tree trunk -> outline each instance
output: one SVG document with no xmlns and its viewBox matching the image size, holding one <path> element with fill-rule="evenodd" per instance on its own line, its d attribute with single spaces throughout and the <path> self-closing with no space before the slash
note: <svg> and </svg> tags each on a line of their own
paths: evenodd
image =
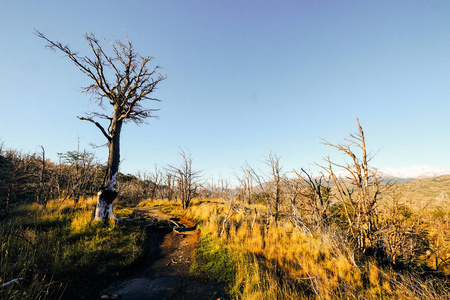
<svg viewBox="0 0 450 300">
<path fill-rule="evenodd" d="M 117 195 L 116 184 L 117 173 L 112 176 L 112 177 L 107 186 L 107 187 L 98 192 L 97 199 L 97 203 L 94 215 L 94 220 L 98 220 L 102 221 L 106 223 L 110 218 L 117 222 L 117 218 L 114 216 L 113 209 L 113 202 Z"/>
<path fill-rule="evenodd" d="M 105 177 L 104 184 L 109 180 L 107 186 L 99 191 L 97 197 L 97 203 L 94 218 L 96 220 L 100 220 L 106 223 L 110 219 L 118 220 L 114 215 L 113 210 L 113 202 L 118 194 L 117 189 L 117 178 L 120 160 L 120 136 L 122 125 L 122 121 L 115 121 L 114 119 L 111 128 L 111 138 L 108 143 L 109 151 L 109 155 L 107 169 Z"/>
<path fill-rule="evenodd" d="M 111 138 L 108 143 L 109 153 L 107 168 L 105 179 L 103 183 L 104 185 L 111 180 L 112 176 L 118 172 L 120 161 L 120 137 L 122 125 L 122 121 L 117 121 L 112 127 L 112 134 Z"/>
<path fill-rule="evenodd" d="M 45 166 L 46 168 L 45 159 L 45 150 L 43 146 L 41 146 L 42 152 L 42 168 L 40 176 L 39 188 L 38 195 L 38 201 L 39 205 L 43 205 L 46 204 L 47 201 L 44 189 L 45 187 Z"/>
</svg>

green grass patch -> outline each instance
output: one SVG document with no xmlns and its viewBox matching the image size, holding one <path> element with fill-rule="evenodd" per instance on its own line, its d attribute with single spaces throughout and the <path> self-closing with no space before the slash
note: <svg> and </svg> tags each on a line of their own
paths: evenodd
<svg viewBox="0 0 450 300">
<path fill-rule="evenodd" d="M 193 259 L 190 269 L 192 275 L 200 279 L 225 283 L 225 284 L 230 285 L 235 280 L 236 266 L 236 261 L 230 251 L 226 248 L 221 246 L 216 242 L 205 236 L 202 236 L 198 242 L 197 246 L 194 252 Z"/>
</svg>

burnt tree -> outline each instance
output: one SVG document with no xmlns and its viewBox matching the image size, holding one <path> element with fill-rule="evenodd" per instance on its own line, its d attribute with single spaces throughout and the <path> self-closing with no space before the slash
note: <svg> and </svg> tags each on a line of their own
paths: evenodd
<svg viewBox="0 0 450 300">
<path fill-rule="evenodd" d="M 64 53 L 82 73 L 91 79 L 91 85 L 82 88 L 83 92 L 91 94 L 96 103 L 104 110 L 104 104 L 109 105 L 112 110 L 109 114 L 102 112 L 92 112 L 78 118 L 92 123 L 98 128 L 106 139 L 109 150 L 109 154 L 106 173 L 103 182 L 103 187 L 98 194 L 97 207 L 94 218 L 105 221 L 109 218 L 115 218 L 112 212 L 112 204 L 117 194 L 116 178 L 119 170 L 120 156 L 120 135 L 123 124 L 132 121 L 139 125 L 147 119 L 154 116 L 155 109 L 147 109 L 142 105 L 146 100 L 153 101 L 161 101 L 151 96 L 158 84 L 166 78 L 157 72 L 159 67 L 149 68 L 148 65 L 152 59 L 152 56 L 144 57 L 135 52 L 132 44 L 127 38 L 125 44 L 120 41 L 109 42 L 112 48 L 112 56 L 108 55 L 93 33 L 85 35 L 86 40 L 92 51 L 92 56 L 81 56 L 66 45 L 50 40 L 42 33 L 36 30 L 36 35 L 47 42 L 46 47 L 54 51 L 58 50 Z M 99 123 L 98 119 L 106 121 L 107 127 Z"/>
</svg>

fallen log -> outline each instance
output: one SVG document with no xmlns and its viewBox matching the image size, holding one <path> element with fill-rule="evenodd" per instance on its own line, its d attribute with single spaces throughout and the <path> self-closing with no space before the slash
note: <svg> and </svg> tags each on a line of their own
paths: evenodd
<svg viewBox="0 0 450 300">
<path fill-rule="evenodd" d="M 23 278 L 18 278 L 14 279 L 1 285 L 0 284 L 0 289 L 2 289 L 14 284 L 15 284 L 23 280 Z"/>
<path fill-rule="evenodd" d="M 178 229 L 179 228 L 181 227 L 180 224 L 179 224 L 171 219 L 168 219 L 168 221 L 175 225 Z"/>
<path fill-rule="evenodd" d="M 195 231 L 196 227 L 197 226 L 192 226 L 194 227 L 186 228 L 173 228 L 173 232 L 178 233 L 176 234 L 187 235 L 193 235 Z"/>
</svg>

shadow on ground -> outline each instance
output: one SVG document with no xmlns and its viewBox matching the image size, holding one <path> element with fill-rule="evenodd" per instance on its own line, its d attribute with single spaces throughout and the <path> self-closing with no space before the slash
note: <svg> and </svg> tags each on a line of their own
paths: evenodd
<svg viewBox="0 0 450 300">
<path fill-rule="evenodd" d="M 142 219 L 148 220 L 147 224 L 143 223 L 147 229 L 149 246 L 148 254 L 145 260 L 130 274 L 124 276 L 102 291 L 100 298 L 105 299 L 139 300 L 144 299 L 154 300 L 175 299 L 191 300 L 227 299 L 224 289 L 224 284 L 212 282 L 200 282 L 189 275 L 189 269 L 195 244 L 199 236 L 199 232 L 194 223 L 186 219 L 172 219 L 167 215 L 154 208 L 139 208 L 134 211 Z M 165 222 L 172 224 L 172 227 L 155 225 L 155 218 L 160 224 Z"/>
</svg>

